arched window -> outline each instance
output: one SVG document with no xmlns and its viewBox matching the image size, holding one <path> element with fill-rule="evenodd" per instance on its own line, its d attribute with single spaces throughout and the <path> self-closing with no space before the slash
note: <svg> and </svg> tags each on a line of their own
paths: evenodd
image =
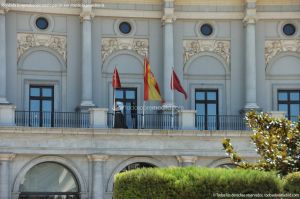
<svg viewBox="0 0 300 199">
<path fill-rule="evenodd" d="M 237 168 L 237 165 L 232 163 L 224 163 L 226 164 L 222 164 L 218 166 L 216 167 L 218 168 L 223 168 L 232 169 Z"/>
<path fill-rule="evenodd" d="M 154 165 L 149 163 L 143 162 L 135 162 L 137 163 L 133 163 L 127 166 L 120 171 L 121 172 L 123 172 L 136 169 L 141 168 L 153 168 L 157 166 Z"/>
<path fill-rule="evenodd" d="M 48 198 L 55 199 L 79 199 L 79 187 L 77 181 L 75 177 L 70 170 L 60 164 L 52 162 L 39 163 L 41 164 L 36 165 L 29 170 L 25 176 L 20 186 L 20 194 L 19 199 L 50 199 Z"/>
</svg>

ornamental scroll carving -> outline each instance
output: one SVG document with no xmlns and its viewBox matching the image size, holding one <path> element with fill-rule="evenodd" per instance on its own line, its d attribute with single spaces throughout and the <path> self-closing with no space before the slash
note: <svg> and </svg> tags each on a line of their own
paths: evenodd
<svg viewBox="0 0 300 199">
<path fill-rule="evenodd" d="M 103 38 L 102 41 L 101 51 L 102 53 L 102 58 L 103 64 L 109 56 L 115 52 L 121 50 L 130 50 L 135 52 L 143 57 L 148 55 L 149 44 L 148 39 L 125 38 L 124 38 Z"/>
<path fill-rule="evenodd" d="M 226 64 L 229 66 L 230 60 L 230 41 L 220 40 L 185 40 L 183 41 L 184 53 L 184 64 L 185 64 L 195 55 L 199 54 L 203 52 L 211 52 L 216 54 L 223 58 Z"/>
<path fill-rule="evenodd" d="M 28 50 L 33 47 L 40 47 L 40 46 L 44 47 L 48 47 L 56 51 L 64 59 L 65 63 L 67 59 L 66 54 L 67 45 L 66 42 L 66 36 L 62 36 L 45 34 L 37 34 L 23 33 L 19 33 L 17 34 L 18 52 L 18 59 Z"/>
<path fill-rule="evenodd" d="M 272 59 L 273 58 L 279 54 L 283 52 L 293 52 L 300 53 L 300 40 L 269 40 L 265 41 L 265 60 L 266 66 L 269 65 Z"/>
</svg>

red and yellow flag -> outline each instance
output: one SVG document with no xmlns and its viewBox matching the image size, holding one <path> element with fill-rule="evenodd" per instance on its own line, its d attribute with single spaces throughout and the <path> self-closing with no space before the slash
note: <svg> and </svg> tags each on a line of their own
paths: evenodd
<svg viewBox="0 0 300 199">
<path fill-rule="evenodd" d="M 151 71 L 149 60 L 145 57 L 144 60 L 144 99 L 145 101 L 152 100 L 163 101 L 161 96 L 159 87 L 154 75 Z"/>
</svg>

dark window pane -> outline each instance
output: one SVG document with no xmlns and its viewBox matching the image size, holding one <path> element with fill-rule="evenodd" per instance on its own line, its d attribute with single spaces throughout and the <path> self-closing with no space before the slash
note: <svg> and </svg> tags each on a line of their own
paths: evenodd
<svg viewBox="0 0 300 199">
<path fill-rule="evenodd" d="M 197 115 L 205 115 L 205 104 L 196 104 L 196 109 Z"/>
<path fill-rule="evenodd" d="M 135 91 L 129 90 L 127 90 L 126 93 L 126 99 L 135 99 Z"/>
<path fill-rule="evenodd" d="M 290 95 L 290 100 L 297 100 L 298 102 L 299 98 L 299 92 L 291 92 Z"/>
<path fill-rule="evenodd" d="M 207 92 L 207 100 L 216 100 L 217 96 L 216 97 L 216 92 Z"/>
<path fill-rule="evenodd" d="M 206 36 L 208 36 L 212 34 L 213 32 L 213 27 L 209 24 L 203 24 L 200 29 L 201 33 Z"/>
<path fill-rule="evenodd" d="M 290 116 L 299 116 L 299 104 L 291 104 L 290 111 Z"/>
<path fill-rule="evenodd" d="M 205 100 L 205 92 L 196 92 L 196 100 Z"/>
<path fill-rule="evenodd" d="M 42 96 L 45 97 L 52 97 L 52 93 L 53 89 L 49 88 L 43 88 L 42 91 Z"/>
<path fill-rule="evenodd" d="M 115 97 L 121 99 L 124 97 L 123 94 L 123 90 L 116 90 L 115 93 Z"/>
<path fill-rule="evenodd" d="M 288 100 L 288 96 L 287 92 L 279 92 L 278 95 L 278 100 L 284 101 L 282 100 Z"/>
<path fill-rule="evenodd" d="M 288 110 L 288 105 L 286 104 L 279 104 L 279 108 L 278 106 L 279 111 L 285 111 L 287 114 Z"/>
<path fill-rule="evenodd" d="M 43 17 L 39 17 L 36 21 L 36 25 L 39 29 L 43 30 L 47 29 L 49 24 L 47 19 Z"/>
<path fill-rule="evenodd" d="M 296 31 L 296 27 L 292 24 L 285 24 L 283 27 L 283 31 L 285 35 L 290 36 L 294 35 Z"/>
<path fill-rule="evenodd" d="M 131 32 L 131 28 L 132 29 L 130 24 L 127 22 L 122 22 L 121 24 L 120 22 L 119 29 L 123 34 L 127 34 Z"/>
<path fill-rule="evenodd" d="M 40 96 L 40 88 L 30 88 L 30 96 Z"/>
<path fill-rule="evenodd" d="M 40 101 L 38 100 L 30 100 L 30 111 L 40 111 Z"/>
<path fill-rule="evenodd" d="M 52 110 L 52 101 L 48 100 L 43 100 L 42 103 L 42 111 L 51 112 Z"/>
<path fill-rule="evenodd" d="M 208 115 L 217 115 L 217 108 L 216 104 L 207 104 L 207 108 L 208 110 L 207 111 Z"/>
</svg>

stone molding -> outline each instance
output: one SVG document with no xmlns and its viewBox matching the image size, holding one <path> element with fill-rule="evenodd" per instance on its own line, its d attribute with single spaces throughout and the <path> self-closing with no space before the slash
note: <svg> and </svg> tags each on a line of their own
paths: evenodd
<svg viewBox="0 0 300 199">
<path fill-rule="evenodd" d="M 17 42 L 18 48 L 17 46 L 18 60 L 19 60 L 22 55 L 28 50 L 31 48 L 36 47 L 40 47 L 40 46 L 44 47 L 48 47 L 52 49 L 58 53 L 62 57 L 65 62 L 67 61 L 67 57 L 66 53 L 67 49 L 67 43 L 66 36 L 57 35 L 43 34 L 22 33 L 17 33 Z"/>
<path fill-rule="evenodd" d="M 176 156 L 177 159 L 179 163 L 193 163 L 193 164 L 197 161 L 198 157 L 196 156 Z"/>
<path fill-rule="evenodd" d="M 265 63 L 267 67 L 270 63 L 271 63 L 272 59 L 278 55 L 283 52 L 290 52 L 299 53 L 300 55 L 300 40 L 295 40 L 295 39 L 293 40 L 266 40 L 265 43 Z"/>
<path fill-rule="evenodd" d="M 120 50 L 130 50 L 135 52 L 143 57 L 147 56 L 148 55 L 149 47 L 149 43 L 148 39 L 128 38 L 103 38 L 101 42 L 101 47 L 102 63 L 104 63 L 110 55 Z"/>
<path fill-rule="evenodd" d="M 184 55 L 184 64 L 185 64 L 194 56 L 204 52 L 211 52 L 216 54 L 223 58 L 225 62 L 229 67 L 230 63 L 230 41 L 222 40 L 185 40 L 183 41 Z"/>
<path fill-rule="evenodd" d="M 171 24 L 176 21 L 176 17 L 174 13 L 174 8 L 164 8 L 164 13 L 161 20 L 163 25 L 167 24 Z"/>
<path fill-rule="evenodd" d="M 109 158 L 109 156 L 108 155 L 98 154 L 91 154 L 93 155 L 89 155 L 87 156 L 89 161 L 98 162 L 104 162 L 108 160 Z"/>
<path fill-rule="evenodd" d="M 16 156 L 16 154 L 8 154 L 0 153 L 0 161 L 9 161 L 13 160 Z"/>
<path fill-rule="evenodd" d="M 93 8 L 93 6 L 91 5 L 86 5 L 82 7 L 82 12 L 80 14 L 80 19 L 82 23 L 84 20 L 88 20 L 89 21 L 93 19 L 95 15 L 92 10 Z"/>
</svg>

